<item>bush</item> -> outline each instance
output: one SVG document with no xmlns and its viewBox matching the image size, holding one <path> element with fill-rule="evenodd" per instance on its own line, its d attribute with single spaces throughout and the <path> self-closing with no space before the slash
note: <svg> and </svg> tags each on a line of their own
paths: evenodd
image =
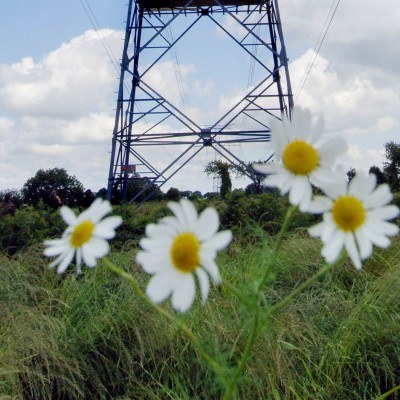
<svg viewBox="0 0 400 400">
<path fill-rule="evenodd" d="M 1 233 L 0 242 L 0 252 L 4 251 L 11 255 L 25 247 L 41 242 L 46 239 L 56 236 L 60 236 L 65 228 L 65 224 L 58 212 L 48 210 L 44 208 L 35 208 L 31 206 L 25 206 L 17 210 L 14 216 L 8 215 L 0 220 L 0 229 Z"/>
</svg>

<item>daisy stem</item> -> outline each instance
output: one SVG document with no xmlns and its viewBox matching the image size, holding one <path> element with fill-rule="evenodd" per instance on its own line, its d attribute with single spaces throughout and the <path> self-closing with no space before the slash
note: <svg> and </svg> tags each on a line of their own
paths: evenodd
<svg viewBox="0 0 400 400">
<path fill-rule="evenodd" d="M 223 369 L 217 361 L 207 353 L 204 350 L 199 340 L 189 328 L 181 321 L 164 309 L 151 301 L 143 291 L 134 277 L 130 274 L 114 264 L 106 257 L 102 259 L 108 269 L 130 282 L 136 294 L 148 305 L 154 310 L 161 315 L 182 332 L 186 335 L 198 351 L 200 355 L 214 370 L 226 387 L 228 386 L 228 382 L 226 378 L 226 375 Z"/>
<path fill-rule="evenodd" d="M 304 290 L 310 286 L 328 271 L 332 268 L 342 263 L 346 257 L 346 252 L 342 252 L 341 256 L 334 262 L 329 264 L 326 264 L 313 275 L 301 284 L 294 290 L 277 303 L 269 308 L 268 315 L 270 315 L 280 309 L 287 305 L 290 301 Z"/>
<path fill-rule="evenodd" d="M 277 237 L 271 256 L 266 263 L 264 272 L 256 287 L 257 303 L 254 309 L 254 313 L 251 331 L 247 341 L 241 358 L 237 365 L 235 373 L 224 395 L 223 400 L 227 400 L 232 398 L 232 396 L 236 391 L 238 381 L 241 376 L 250 357 L 252 348 L 258 336 L 260 324 L 260 313 L 261 307 L 259 306 L 262 289 L 271 272 L 271 268 L 276 264 L 276 260 L 286 232 L 288 228 L 296 208 L 295 206 L 291 206 L 287 211 L 282 225 Z"/>
<path fill-rule="evenodd" d="M 276 264 L 276 260 L 283 241 L 284 236 L 290 224 L 293 215 L 297 208 L 296 206 L 291 206 L 287 211 L 282 225 L 277 237 L 271 256 L 266 264 L 263 276 L 259 282 L 257 288 L 257 294 L 260 294 L 263 286 L 268 278 L 272 267 Z"/>
</svg>

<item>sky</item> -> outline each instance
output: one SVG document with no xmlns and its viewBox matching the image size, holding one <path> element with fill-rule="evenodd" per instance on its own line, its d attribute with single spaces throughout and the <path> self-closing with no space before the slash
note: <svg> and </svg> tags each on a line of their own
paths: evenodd
<svg viewBox="0 0 400 400">
<path fill-rule="evenodd" d="M 0 7 L 0 190 L 19 188 L 40 169 L 64 168 L 87 188 L 97 190 L 107 185 L 118 80 L 118 65 L 122 50 L 127 7 L 125 0 L 51 0 L 19 1 L 3 0 Z M 318 42 L 338 0 L 280 0 L 279 4 L 294 96 L 296 106 L 309 108 L 315 116 L 323 115 L 328 135 L 343 135 L 349 144 L 348 152 L 338 161 L 347 169 L 368 170 L 371 165 L 381 166 L 384 159 L 384 142 L 399 141 L 400 109 L 400 29 L 400 3 L 396 0 L 387 0 L 378 4 L 373 0 L 341 0 L 318 55 Z M 238 53 L 234 44 L 212 25 L 205 25 L 195 29 L 191 37 L 184 38 L 175 53 L 163 58 L 149 77 L 149 82 L 175 104 L 185 108 L 188 114 L 205 126 L 216 119 L 233 99 L 237 98 L 254 83 L 249 81 L 249 60 Z M 215 159 L 216 155 L 211 149 L 185 167 L 165 185 L 164 190 L 171 186 L 184 190 L 213 191 L 218 183 L 203 172 L 206 163 Z M 162 163 L 174 158 L 177 150 L 163 147 L 149 150 L 151 162 Z M 243 147 L 233 149 L 244 159 L 258 159 L 259 155 Z M 250 181 L 234 179 L 234 188 L 245 187 Z M 303 88 L 299 92 L 307 70 L 315 58 L 313 66 Z M 182 80 L 180 90 L 175 80 L 177 72 Z M 91 21 L 87 14 L 89 4 L 94 16 Z M 257 149 L 268 152 L 267 145 Z"/>
</svg>

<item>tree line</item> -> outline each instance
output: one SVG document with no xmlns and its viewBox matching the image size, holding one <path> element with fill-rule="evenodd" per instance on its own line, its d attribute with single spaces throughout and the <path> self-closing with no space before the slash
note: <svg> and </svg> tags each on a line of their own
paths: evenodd
<svg viewBox="0 0 400 400">
<path fill-rule="evenodd" d="M 84 188 L 83 184 L 74 176 L 69 174 L 64 168 L 53 168 L 51 169 L 41 169 L 32 177 L 27 180 L 21 190 L 13 189 L 0 191 L 0 201 L 4 202 L 6 197 L 11 199 L 17 208 L 23 204 L 37 206 L 41 204 L 53 208 L 57 208 L 62 204 L 70 207 L 87 208 L 96 197 L 106 198 L 107 189 L 103 188 L 96 192 Z M 181 191 L 173 186 L 165 193 L 147 178 L 135 173 L 132 177 L 127 189 L 126 198 L 133 198 L 136 194 L 141 193 L 137 201 L 145 199 L 149 193 L 154 192 L 150 200 L 179 200 L 182 196 L 191 200 L 214 197 L 227 198 L 233 193 L 239 193 L 245 195 L 255 194 L 263 192 L 262 183 L 263 177 L 252 169 L 252 163 L 236 166 L 220 160 L 215 160 L 207 164 L 204 171 L 208 176 L 213 176 L 220 180 L 219 192 L 210 192 L 203 194 L 199 191 Z M 400 192 L 400 143 L 390 141 L 385 144 L 385 161 L 382 169 L 374 165 L 368 171 L 376 175 L 378 184 L 387 183 L 393 193 Z M 232 191 L 231 173 L 241 176 L 248 176 L 254 181 L 244 189 L 237 189 Z M 114 189 L 112 197 L 112 203 L 117 204 L 121 202 L 120 190 L 118 184 Z M 357 171 L 351 167 L 347 173 L 350 181 Z"/>
</svg>

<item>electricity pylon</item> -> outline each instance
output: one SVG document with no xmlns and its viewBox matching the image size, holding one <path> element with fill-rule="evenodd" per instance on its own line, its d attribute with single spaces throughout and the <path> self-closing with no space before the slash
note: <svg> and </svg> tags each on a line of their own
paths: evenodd
<svg viewBox="0 0 400 400">
<path fill-rule="evenodd" d="M 232 144 L 239 144 L 243 147 L 252 143 L 268 142 L 270 138 L 268 125 L 271 118 L 281 119 L 283 115 L 290 116 L 293 102 L 286 52 L 278 4 L 278 0 L 129 0 L 114 128 L 113 133 L 107 197 L 111 198 L 113 191 L 117 188 L 123 200 L 134 201 L 145 193 L 147 199 L 152 196 L 152 188 L 161 187 L 204 149 L 214 149 L 219 156 L 240 168 L 250 177 L 254 178 L 246 163 L 232 149 Z M 158 87 L 150 84 L 149 76 L 166 54 L 175 50 L 177 43 L 206 19 L 215 23 L 252 61 L 252 66 L 258 68 L 258 82 L 247 87 L 244 94 L 220 116 L 205 127 L 195 121 L 185 110 L 159 91 Z M 179 149 L 179 154 L 164 165 L 160 162 L 160 151 L 163 146 L 172 146 Z M 127 188 L 130 183 L 142 179 L 142 190 L 132 198 L 126 198 Z M 143 156 L 143 150 L 150 147 L 155 150 L 149 155 Z M 147 62 L 140 63 L 145 58 Z M 241 123 L 240 127 L 233 128 Z"/>
</svg>

